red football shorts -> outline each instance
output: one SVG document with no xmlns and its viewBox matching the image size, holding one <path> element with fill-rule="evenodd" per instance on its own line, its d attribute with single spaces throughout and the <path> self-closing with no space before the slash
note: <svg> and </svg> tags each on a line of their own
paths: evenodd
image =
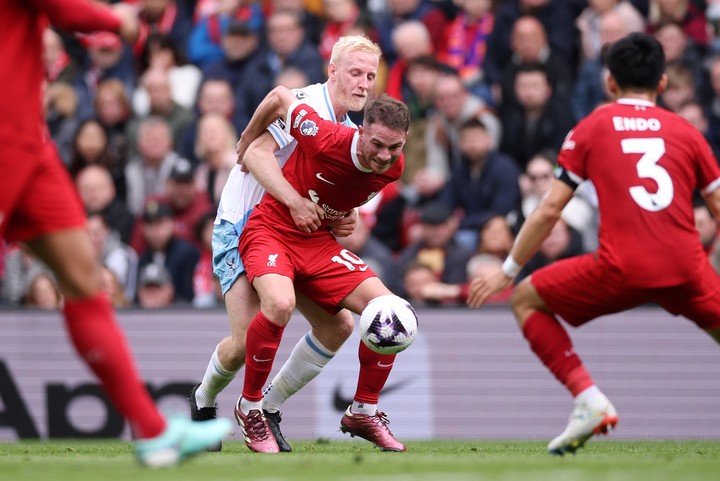
<svg viewBox="0 0 720 481">
<path fill-rule="evenodd" d="M 61 162 L 53 145 L 45 144 L 38 152 L 30 152 L 22 147 L 7 145 L 0 145 L 0 236 L 12 241 L 26 241 L 58 231 L 74 228 L 83 228 L 85 224 L 85 216 L 83 207 L 70 176 Z"/>
<path fill-rule="evenodd" d="M 245 228 L 240 240 L 239 251 L 250 283 L 256 277 L 271 273 L 283 275 L 293 280 L 296 288 L 310 299 L 331 314 L 338 312 L 340 302 L 356 288 L 363 280 L 377 276 L 364 261 L 337 243 L 330 233 L 321 237 L 315 236 L 289 235 L 275 230 L 270 226 L 251 221 Z"/>
<path fill-rule="evenodd" d="M 655 303 L 674 315 L 681 315 L 696 323 L 701 329 L 720 329 L 720 278 L 714 271 L 708 261 L 702 265 L 697 278 L 679 286 L 646 288 L 635 286 L 628 286 L 619 270 L 595 258 L 595 254 L 591 253 L 559 261 L 538 270 L 531 275 L 531 282 L 549 309 L 573 326 L 579 326 L 597 317 L 622 311 L 647 303 Z"/>
</svg>

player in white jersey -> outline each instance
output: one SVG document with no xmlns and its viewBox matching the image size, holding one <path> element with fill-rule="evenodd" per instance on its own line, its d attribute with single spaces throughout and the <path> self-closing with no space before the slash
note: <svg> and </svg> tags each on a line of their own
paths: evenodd
<svg viewBox="0 0 720 481">
<path fill-rule="evenodd" d="M 270 126 L 266 132 L 253 143 L 253 148 L 266 150 L 268 159 L 277 159 L 267 163 L 258 180 L 238 166 L 234 168 L 222 192 L 213 238 L 213 260 L 215 275 L 220 279 L 231 325 L 231 335 L 220 342 L 211 358 L 201 384 L 194 387 L 189 398 L 193 420 L 212 419 L 216 414 L 216 397 L 233 379 L 244 363 L 247 328 L 259 309 L 259 300 L 247 281 L 238 251 L 239 236 L 253 208 L 260 200 L 266 189 L 289 208 L 299 229 L 309 233 L 319 227 L 322 213 L 318 206 L 299 195 L 283 177 L 281 168 L 298 143 L 284 131 L 281 121 Z M 291 451 L 279 428 L 281 404 L 316 376 L 350 335 L 355 325 L 351 314 L 344 310 L 333 316 L 298 293 L 297 306 L 313 327 L 297 344 L 288 360 L 266 390 L 264 414 L 281 451 Z M 335 45 L 328 69 L 328 81 L 323 84 L 315 84 L 297 91 L 297 95 L 306 99 L 323 118 L 355 127 L 347 115 L 348 111 L 361 111 L 373 86 L 381 53 L 379 47 L 364 36 L 348 36 L 340 39 Z M 387 445 L 380 445 L 382 449 L 404 450 L 404 446 L 392 437 L 385 423 L 376 423 L 377 405 L 369 403 L 365 406 L 355 400 L 353 413 L 367 418 L 367 424 L 383 432 Z M 351 216 L 332 226 L 336 236 L 349 235 L 354 227 L 355 218 Z M 237 151 L 243 152 L 248 146 L 240 140 Z"/>
</svg>

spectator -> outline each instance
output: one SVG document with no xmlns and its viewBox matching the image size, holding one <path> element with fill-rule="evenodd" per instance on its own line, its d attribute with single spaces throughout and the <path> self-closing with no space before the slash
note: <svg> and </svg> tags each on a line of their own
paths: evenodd
<svg viewBox="0 0 720 481">
<path fill-rule="evenodd" d="M 488 220 L 483 226 L 480 231 L 478 245 L 476 252 L 478 254 L 486 254 L 494 256 L 501 260 L 503 260 L 511 249 L 514 238 L 513 232 L 510 224 L 506 218 L 501 216 L 497 216 Z"/>
<path fill-rule="evenodd" d="M 197 103 L 197 113 L 190 124 L 186 128 L 178 142 L 180 146 L 178 151 L 181 156 L 191 161 L 195 167 L 201 162 L 196 156 L 195 151 L 199 118 L 210 113 L 218 114 L 231 121 L 236 128 L 244 129 L 252 113 L 242 107 L 243 101 L 236 102 L 231 85 L 228 81 L 218 78 L 207 78 L 201 85 Z"/>
<path fill-rule="evenodd" d="M 152 263 L 145 266 L 141 272 L 138 281 L 138 289 L 137 302 L 140 307 L 149 309 L 153 309 L 169 307 L 175 303 L 174 285 L 171 277 L 166 268 L 161 264 Z"/>
<path fill-rule="evenodd" d="M 291 12 L 297 16 L 304 27 L 305 33 L 305 40 L 315 46 L 319 45 L 323 27 L 323 20 L 311 10 L 307 8 L 309 3 L 304 0 L 269 0 L 270 6 L 268 16 L 277 11 L 282 11 Z"/>
<path fill-rule="evenodd" d="M 46 310 L 57 310 L 62 307 L 63 299 L 56 282 L 50 273 L 45 272 L 41 272 L 31 279 L 22 301 L 24 307 Z"/>
<path fill-rule="evenodd" d="M 111 175 L 115 193 L 120 193 L 120 198 L 124 199 L 123 194 L 127 192 L 127 186 L 125 176 L 125 167 L 122 159 L 115 158 L 111 152 L 107 133 L 103 127 L 97 120 L 90 119 L 84 121 L 79 125 L 72 143 L 73 153 L 68 168 L 71 175 L 74 179 L 82 169 L 92 165 L 100 166 L 106 169 Z"/>
<path fill-rule="evenodd" d="M 451 175 L 440 196 L 441 201 L 453 210 L 462 212 L 456 240 L 471 252 L 476 252 L 480 228 L 491 218 L 497 216 L 505 216 L 520 209 L 520 191 L 518 181 L 520 173 L 513 159 L 496 151 L 493 147 L 493 141 L 484 124 L 476 118 L 470 118 L 460 126 L 459 141 L 462 162 L 452 168 Z"/>
<path fill-rule="evenodd" d="M 542 65 L 547 75 L 548 81 L 556 95 L 564 101 L 569 100 L 574 82 L 575 66 L 568 64 L 566 60 L 557 54 L 550 46 L 545 28 L 539 20 L 531 16 L 524 16 L 519 18 L 513 26 L 511 40 L 512 56 L 501 72 L 501 76 L 499 82 L 492 86 L 495 104 L 500 106 L 501 111 L 516 105 L 518 101 L 514 90 L 515 80 L 518 73 L 522 68 L 528 65 Z"/>
<path fill-rule="evenodd" d="M 502 264 L 502 260 L 495 256 L 487 254 L 477 254 L 469 260 L 467 267 L 467 272 L 468 282 L 461 284 L 447 284 L 439 282 L 428 283 L 423 286 L 421 296 L 425 302 L 440 302 L 445 304 L 452 303 L 463 304 L 467 301 L 469 283 L 474 279 L 482 276 L 494 268 L 499 268 Z M 488 299 L 487 303 L 507 303 L 512 293 L 512 284 L 503 290 L 492 296 Z"/>
<path fill-rule="evenodd" d="M 57 82 L 65 83 L 71 85 L 75 83 L 78 72 L 78 68 L 76 64 L 66 51 L 63 41 L 60 35 L 51 28 L 45 28 L 43 36 L 43 58 L 45 65 L 47 82 L 52 85 Z"/>
<path fill-rule="evenodd" d="M 193 121 L 193 115 L 191 111 L 181 106 L 174 101 L 168 72 L 159 68 L 151 68 L 144 73 L 141 79 L 141 84 L 148 93 L 149 103 L 149 112 L 145 115 L 136 115 L 129 125 L 128 130 L 130 138 L 135 139 L 138 135 L 138 124 L 144 119 L 150 116 L 160 117 L 166 121 L 171 130 L 174 150 L 177 146 L 174 142 L 178 142 L 186 127 Z M 138 146 L 131 144 L 131 148 Z"/>
<path fill-rule="evenodd" d="M 667 65 L 665 72 L 668 78 L 666 90 L 660 96 L 659 101 L 664 107 L 673 112 L 678 113 L 679 109 L 685 104 L 696 99 L 696 90 L 691 71 L 688 67 L 682 64 L 675 63 Z"/>
<path fill-rule="evenodd" d="M 31 281 L 39 275 L 43 273 L 47 274 L 51 272 L 48 267 L 38 259 L 22 244 L 7 244 L 3 259 L 3 269 L 4 273 L 2 285 L 2 290 L 0 298 L 5 305 L 16 306 L 22 305 L 24 296 L 28 292 Z"/>
<path fill-rule="evenodd" d="M 578 73 L 571 100 L 573 113 L 576 119 L 582 119 L 591 112 L 599 105 L 607 101 L 609 97 L 603 77 L 607 74 L 602 55 L 598 55 L 594 58 L 588 58 L 581 63 Z M 612 9 L 604 13 L 599 17 L 598 22 L 600 41 L 602 45 L 610 44 L 634 30 L 630 30 L 628 25 L 633 24 L 616 9 Z"/>
<path fill-rule="evenodd" d="M 415 306 L 425 305 L 432 303 L 437 304 L 436 300 L 428 300 L 425 293 L 426 289 L 430 286 L 438 283 L 437 275 L 433 271 L 431 267 L 419 261 L 411 261 L 405 268 L 403 272 L 402 287 L 403 297 Z"/>
<path fill-rule="evenodd" d="M 201 162 L 194 177 L 198 191 L 206 193 L 214 205 L 218 205 L 222 189 L 226 182 L 232 169 L 236 165 L 237 157 L 235 146 L 237 138 L 232 126 L 227 119 L 218 114 L 210 113 L 201 117 L 198 123 L 197 140 L 195 152 L 197 157 Z"/>
<path fill-rule="evenodd" d="M 402 250 L 398 259 L 397 268 L 393 270 L 395 278 L 392 284 L 394 292 L 402 292 L 402 276 L 410 262 L 417 261 L 430 267 L 437 280 L 447 283 L 462 283 L 466 281 L 465 267 L 472 253 L 456 242 L 455 237 L 459 223 L 457 218 L 448 206 L 440 202 L 430 202 L 422 208 L 419 225 L 416 226 L 417 234 L 416 240 Z"/>
<path fill-rule="evenodd" d="M 603 37 L 601 21 L 602 17 L 609 13 L 613 13 L 623 20 L 622 30 L 628 32 L 644 31 L 646 26 L 646 20 L 638 10 L 627 0 L 590 0 L 587 6 L 577 18 L 576 25 L 580 33 L 581 47 L 581 62 L 599 58 L 602 46 L 608 41 Z"/>
<path fill-rule="evenodd" d="M 147 40 L 151 33 L 156 33 L 168 36 L 176 45 L 180 46 L 182 54 L 186 55 L 186 44 L 193 26 L 191 13 L 183 6 L 183 2 L 179 4 L 176 0 L 139 0 L 140 10 L 138 17 L 140 21 L 140 29 L 138 37 L 133 47 L 133 52 L 136 58 L 140 58 Z"/>
<path fill-rule="evenodd" d="M 124 168 L 128 160 L 130 145 L 130 140 L 127 132 L 131 111 L 130 101 L 120 81 L 113 78 L 100 82 L 95 99 L 95 112 L 97 120 L 104 128 L 108 137 L 108 151 L 112 159 Z M 126 199 L 126 187 L 115 184 L 118 191 L 118 196 L 122 199 Z"/>
<path fill-rule="evenodd" d="M 145 72 L 149 69 L 159 69 L 167 72 L 169 81 L 172 100 L 178 105 L 190 111 L 195 105 L 198 89 L 203 75 L 197 66 L 187 63 L 179 48 L 169 37 L 159 34 L 151 34 L 146 41 L 140 60 L 140 71 Z M 144 85 L 140 84 L 135 90 L 132 98 L 133 110 L 136 116 L 146 116 L 150 111 L 150 102 L 149 95 Z"/>
<path fill-rule="evenodd" d="M 399 55 L 395 48 L 392 38 L 393 32 L 398 25 L 411 20 L 422 22 L 427 29 L 434 52 L 442 52 L 445 48 L 445 31 L 448 21 L 443 11 L 427 0 L 388 0 L 388 10 L 375 18 L 374 24 L 377 31 L 379 44 L 386 60 L 391 68 Z"/>
<path fill-rule="evenodd" d="M 696 127 L 704 135 L 715 154 L 716 158 L 720 159 L 720 131 L 714 129 L 710 129 L 710 125 L 708 117 L 704 108 L 697 100 L 692 100 L 684 103 L 676 112 Z"/>
<path fill-rule="evenodd" d="M 332 48 L 340 37 L 348 35 L 355 26 L 360 16 L 360 8 L 355 0 L 323 0 L 325 15 L 325 22 L 320 35 L 318 46 L 320 54 L 326 64 L 329 62 L 331 54 Z"/>
<path fill-rule="evenodd" d="M 505 67 L 513 58 L 513 52 L 511 46 L 511 37 L 517 20 L 523 16 L 532 16 L 539 20 L 548 36 L 547 44 L 552 52 L 562 59 L 563 69 L 566 70 L 578 64 L 578 35 L 575 26 L 575 14 L 572 10 L 572 2 L 551 0 L 511 0 L 502 2 L 496 10 L 493 30 L 488 39 L 488 44 L 484 69 L 488 85 L 499 84 Z"/>
<path fill-rule="evenodd" d="M 488 38 L 494 26 L 494 17 L 491 0 L 465 0 L 460 3 L 461 11 L 449 25 L 446 34 L 447 41 L 445 50 L 439 52 L 441 61 L 459 72 L 461 78 L 470 91 L 486 100 L 490 98 L 482 83 L 483 77 L 483 66 L 487 49 Z"/>
<path fill-rule="evenodd" d="M 555 151 L 545 150 L 534 155 L 528 163 L 524 177 L 526 187 L 522 202 L 522 216 L 526 219 L 550 190 L 557 155 Z M 578 191 L 564 208 L 561 215 L 562 219 L 582 235 L 584 249 L 590 252 L 597 244 L 598 215 L 596 208 Z"/>
<path fill-rule="evenodd" d="M 138 216 L 142 211 L 146 198 L 153 194 L 162 194 L 165 190 L 166 181 L 174 164 L 180 157 L 172 148 L 172 132 L 169 125 L 163 118 L 152 116 L 141 121 L 138 128 L 138 155 L 129 162 L 125 169 L 125 174 L 128 188 L 127 203 L 128 208 L 133 215 Z"/>
<path fill-rule="evenodd" d="M 703 56 L 697 45 L 688 37 L 679 24 L 675 23 L 665 23 L 656 26 L 653 35 L 662 45 L 666 60 L 666 65 L 677 64 L 681 64 L 689 68 L 692 73 L 693 82 L 697 91 L 702 92 L 705 87 L 705 73 Z"/>
<path fill-rule="evenodd" d="M 130 48 L 124 45 L 121 39 L 117 34 L 110 32 L 101 32 L 84 37 L 82 43 L 86 46 L 89 59 L 89 64 L 84 68 L 82 75 L 78 76 L 75 87 L 79 97 L 79 111 L 81 118 L 88 118 L 93 116 L 94 112 L 93 107 L 99 83 L 110 78 L 116 79 L 122 82 L 125 92 L 129 97 L 134 88 L 136 80 L 134 61 Z"/>
<path fill-rule="evenodd" d="M 122 287 L 114 272 L 103 265 L 101 275 L 102 277 L 103 289 L 110 300 L 113 307 L 117 309 L 127 307 L 131 304 L 131 300 L 126 297 Z"/>
<path fill-rule="evenodd" d="M 554 96 L 544 67 L 539 64 L 528 64 L 521 67 L 515 78 L 515 93 L 517 104 L 503 110 L 501 114 L 503 137 L 499 149 L 513 158 L 523 172 L 530 158 L 540 150 L 549 148 L 559 150 L 566 135 L 575 123 L 569 104 Z"/>
<path fill-rule="evenodd" d="M 263 28 L 263 16 L 260 3 L 250 0 L 226 0 L 219 3 L 219 9 L 204 18 L 200 18 L 194 27 L 188 39 L 188 55 L 190 60 L 204 69 L 210 63 L 223 59 L 225 52 L 224 40 L 230 26 L 234 24 L 244 24 L 250 30 L 257 33 Z"/>
<path fill-rule="evenodd" d="M 195 183 L 195 173 L 191 164 L 188 160 L 181 158 L 174 163 L 165 185 L 165 194 L 150 195 L 147 201 L 154 201 L 165 203 L 170 206 L 175 226 L 174 233 L 178 237 L 194 244 L 200 249 L 201 245 L 195 234 L 195 226 L 205 213 L 213 209 L 212 203 L 206 192 L 199 192 Z M 142 220 L 138 219 L 135 223 L 130 244 L 136 252 L 143 252 L 147 247 L 143 234 Z"/>
<path fill-rule="evenodd" d="M 433 96 L 436 83 L 440 75 L 440 64 L 431 56 L 420 56 L 408 62 L 405 74 L 407 85 L 407 90 L 403 92 L 403 98 L 410 111 L 411 117 L 411 126 L 408 136 L 408 140 L 404 148 L 405 158 L 405 166 L 401 179 L 406 185 L 411 185 L 416 172 L 423 171 L 427 166 L 427 148 L 426 138 L 429 119 L 433 105 Z M 418 180 L 417 188 L 421 195 L 431 195 L 420 186 L 422 180 Z"/>
<path fill-rule="evenodd" d="M 138 258 L 137 253 L 120 239 L 110 226 L 106 217 L 98 212 L 89 212 L 87 222 L 88 232 L 99 263 L 110 271 L 114 281 L 105 287 L 113 288 L 118 285 L 122 296 L 115 299 L 119 302 L 121 298 L 134 299 L 136 294 L 138 270 Z"/>
<path fill-rule="evenodd" d="M 212 261 L 212 244 L 213 230 L 215 215 L 215 211 L 209 211 L 199 218 L 194 227 L 195 240 L 200 246 L 200 258 L 195 268 L 193 275 L 193 284 L 194 296 L 192 302 L 193 307 L 198 308 L 206 308 L 220 305 L 222 301 L 222 293 L 219 281 L 213 274 Z"/>
<path fill-rule="evenodd" d="M 101 214 L 107 221 L 112 230 L 116 232 L 121 242 L 128 243 L 130 238 L 134 220 L 133 216 L 123 202 L 117 197 L 111 176 L 107 169 L 98 165 L 91 165 L 80 170 L 75 179 L 77 189 L 86 211 Z"/>
<path fill-rule="evenodd" d="M 694 207 L 694 216 L 695 226 L 699 235 L 701 243 L 715 272 L 720 273 L 720 244 L 718 241 L 718 230 L 715 220 L 704 202 L 700 201 Z"/>
<path fill-rule="evenodd" d="M 78 106 L 77 94 L 71 85 L 63 82 L 55 82 L 47 85 L 44 95 L 45 120 L 47 124 L 50 135 L 57 148 L 61 158 L 66 165 L 69 164 L 72 154 L 73 149 L 72 144 L 80 122 L 77 114 Z"/>
<path fill-rule="evenodd" d="M 391 37 L 397 57 L 395 61 L 389 68 L 386 91 L 389 95 L 404 102 L 409 94 L 409 86 L 407 81 L 406 72 L 408 63 L 421 56 L 433 56 L 433 48 L 427 27 L 421 22 L 416 20 L 411 20 L 398 24 L 394 29 Z"/>
<path fill-rule="evenodd" d="M 245 81 L 252 81 L 252 76 L 248 74 L 248 66 L 253 64 L 256 60 L 261 40 L 260 30 L 252 27 L 250 23 L 242 21 L 233 21 L 225 30 L 221 38 L 221 47 L 223 55 L 219 58 L 206 62 L 202 69 L 204 79 L 221 79 L 229 83 L 233 92 L 239 92 Z"/>
<path fill-rule="evenodd" d="M 430 118 L 426 139 L 427 145 L 427 159 L 428 165 L 425 172 L 424 189 L 423 197 L 428 197 L 440 191 L 447 180 L 451 169 L 461 164 L 461 155 L 459 147 L 459 127 L 470 118 L 477 118 L 485 125 L 492 140 L 492 148 L 498 147 L 501 136 L 501 126 L 499 120 L 483 100 L 469 93 L 456 72 L 442 72 L 435 84 L 434 97 L 435 112 Z"/>
<path fill-rule="evenodd" d="M 699 8 L 690 0 L 650 0 L 650 4 L 647 29 L 648 33 L 655 34 L 665 23 L 674 23 L 679 25 L 686 36 L 693 42 L 704 50 L 709 46 L 709 38 L 707 26 L 707 21 L 704 11 Z"/>
<path fill-rule="evenodd" d="M 319 83 L 324 81 L 325 77 L 323 67 L 324 63 L 315 46 L 306 39 L 304 28 L 297 13 L 281 10 L 271 13 L 267 20 L 267 45 L 262 49 L 256 62 L 252 65 L 253 73 L 252 80 L 245 85 L 248 111 L 253 112 L 265 96 L 273 87 L 275 78 L 279 72 L 288 67 L 295 67 L 305 72 L 311 83 Z"/>
<path fill-rule="evenodd" d="M 194 296 L 193 287 L 193 273 L 200 256 L 198 249 L 188 242 L 174 235 L 174 223 L 171 209 L 167 204 L 154 201 L 149 201 L 145 206 L 143 214 L 143 231 L 148 248 L 139 255 L 139 266 L 141 279 L 146 266 L 150 264 L 164 265 L 170 275 L 174 289 L 173 301 L 191 303 Z M 138 283 L 138 298 L 141 297 L 143 282 Z"/>
</svg>

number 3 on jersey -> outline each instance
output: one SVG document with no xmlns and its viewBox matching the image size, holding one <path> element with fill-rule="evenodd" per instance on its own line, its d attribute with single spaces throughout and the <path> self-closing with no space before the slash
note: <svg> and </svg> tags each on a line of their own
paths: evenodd
<svg viewBox="0 0 720 481">
<path fill-rule="evenodd" d="M 649 211 L 659 211 L 669 206 L 673 200 L 674 188 L 670 175 L 664 168 L 657 164 L 665 152 L 665 141 L 661 138 L 630 138 L 621 140 L 622 151 L 626 154 L 642 154 L 636 166 L 639 178 L 649 178 L 656 182 L 658 187 L 657 192 L 651 194 L 644 186 L 634 186 L 628 189 L 634 201 L 641 207 Z"/>
</svg>

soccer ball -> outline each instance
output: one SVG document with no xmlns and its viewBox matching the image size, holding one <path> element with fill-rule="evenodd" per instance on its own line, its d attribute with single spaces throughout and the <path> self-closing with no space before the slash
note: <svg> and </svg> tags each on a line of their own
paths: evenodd
<svg viewBox="0 0 720 481">
<path fill-rule="evenodd" d="M 362 340 L 369 349 L 381 354 L 394 354 L 402 351 L 411 345 L 417 335 L 418 321 L 415 311 L 406 300 L 394 295 L 382 295 L 370 301 L 361 314 L 359 324 L 359 332 Z"/>
</svg>

